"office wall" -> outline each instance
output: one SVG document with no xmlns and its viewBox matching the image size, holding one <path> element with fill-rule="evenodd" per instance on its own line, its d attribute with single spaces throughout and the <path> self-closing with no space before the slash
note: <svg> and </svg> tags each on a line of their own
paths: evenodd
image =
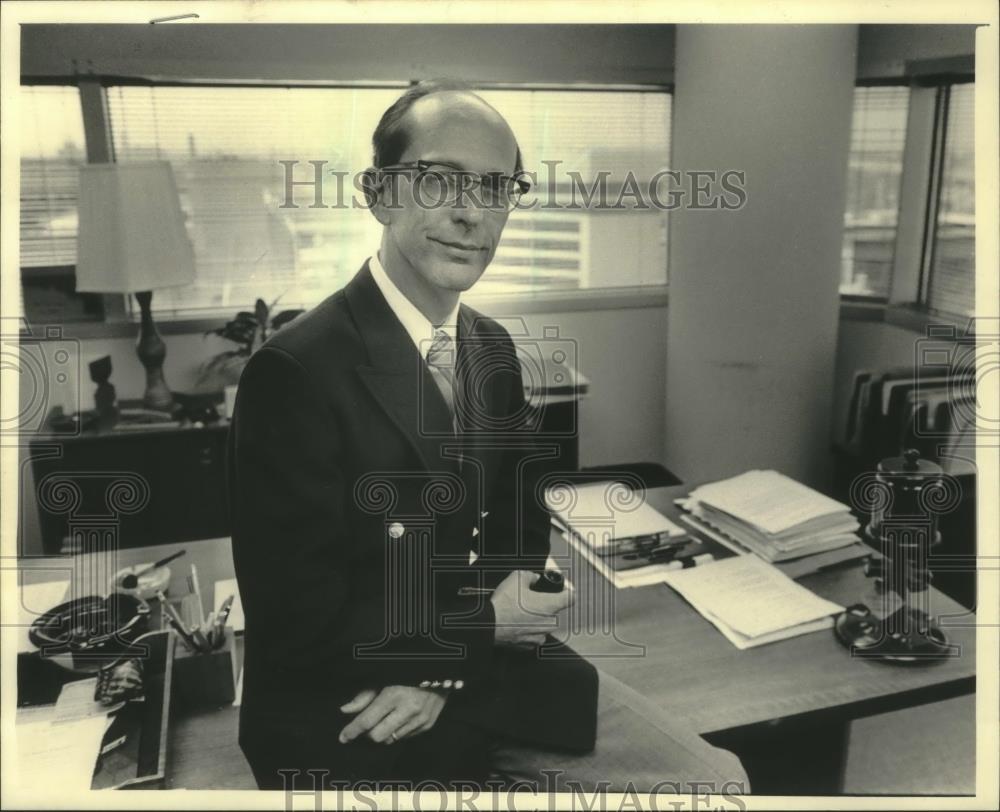
<svg viewBox="0 0 1000 812">
<path fill-rule="evenodd" d="M 397 80 L 458 72 L 471 80 L 550 82 L 670 82 L 674 76 L 675 26 L 575 26 L 561 30 L 532 26 L 433 26 L 410 40 L 394 39 L 391 51 L 384 47 L 386 27 L 361 26 L 183 26 L 24 26 L 22 41 L 22 73 L 27 78 L 87 72 L 183 78 L 325 80 Z M 528 320 L 533 331 L 542 324 L 558 324 L 561 334 L 580 338 L 580 368 L 592 381 L 592 391 L 581 411 L 581 460 L 583 465 L 658 458 L 674 469 L 680 461 L 666 446 L 666 407 L 680 396 L 681 382 L 666 380 L 668 326 L 665 307 L 531 315 Z M 885 324 L 842 322 L 834 375 L 816 374 L 810 388 L 812 404 L 825 398 L 836 427 L 845 406 L 853 369 L 882 363 L 903 365 L 911 355 L 913 333 Z M 973 26 L 861 26 L 857 62 L 860 76 L 900 73 L 906 59 L 947 57 L 973 52 Z M 111 353 L 120 398 L 140 397 L 144 383 L 131 338 L 81 341 L 82 386 L 53 386 L 53 402 L 89 405 L 93 394 L 85 363 Z M 743 107 L 754 107 L 754 95 L 769 85 L 780 89 L 794 79 L 800 91 L 799 66 L 772 65 L 758 73 L 739 71 L 736 61 L 743 46 L 740 41 L 705 56 L 704 73 L 728 76 L 732 91 L 747 97 Z M 196 334 L 168 335 L 167 382 L 184 391 L 194 385 L 198 363 L 229 344 Z M 730 422 L 718 401 L 738 401 L 739 383 L 715 397 L 690 404 L 705 428 L 697 441 L 728 467 L 740 464 L 720 445 L 729 441 Z M 724 106 L 713 118 L 693 118 L 675 108 L 674 138 L 717 141 L 720 115 L 723 129 L 736 126 L 733 143 L 744 141 L 742 129 L 767 123 L 762 112 L 729 120 L 731 108 Z M 732 246 L 745 271 L 771 280 L 778 272 L 794 276 L 797 269 L 786 262 L 772 266 L 754 252 L 753 235 L 743 231 L 744 244 Z M 744 336 L 716 312 L 701 321 L 688 316 L 682 331 L 697 337 L 710 327 L 727 324 L 727 342 L 739 347 Z M 704 392 L 717 367 L 711 358 L 689 366 L 696 390 Z M 821 446 L 829 435 L 819 408 L 810 408 L 810 432 Z M 810 93 L 823 98 L 830 79 L 807 69 Z M 779 162 L 784 156 L 774 145 L 748 139 L 746 145 Z M 832 340 L 828 317 L 821 329 L 824 347 Z M 823 448 L 811 453 L 821 467 L 829 457 Z M 674 290 L 673 313 L 685 313 Z M 776 320 L 783 336 L 790 331 L 780 314 Z M 720 234 L 705 235 L 708 248 Z M 760 393 L 750 386 L 751 399 Z"/>
<path fill-rule="evenodd" d="M 975 25 L 860 25 L 859 29 L 857 69 L 859 78 L 903 77 L 908 61 L 932 60 L 974 55 L 975 46 Z"/>
<path fill-rule="evenodd" d="M 679 170 L 745 171 L 748 201 L 739 211 L 698 211 L 683 207 L 673 215 L 670 236 L 670 317 L 668 321 L 665 442 L 672 469 L 687 480 L 707 479 L 754 467 L 771 467 L 821 487 L 830 469 L 826 464 L 839 306 L 838 290 L 847 161 L 856 58 L 856 26 L 824 26 L 806 29 L 776 26 L 694 26 L 677 29 L 674 121 L 692 123 L 674 130 L 672 165 Z"/>
<path fill-rule="evenodd" d="M 71 75 L 77 71 L 114 75 L 188 79 L 336 81 L 403 81 L 439 76 L 456 76 L 471 81 L 510 82 L 593 82 L 668 83 L 673 62 L 673 25 L 562 26 L 506 25 L 301 25 L 199 25 L 150 26 L 146 25 L 31 25 L 23 27 L 21 64 L 23 77 Z"/>
<path fill-rule="evenodd" d="M 665 307 L 532 314 L 524 317 L 530 336 L 542 336 L 544 327 L 557 327 L 559 337 L 571 339 L 577 346 L 579 370 L 590 380 L 591 390 L 580 407 L 580 464 L 587 465 L 635 460 L 661 460 L 663 453 L 663 400 L 657 395 L 663 391 L 665 377 L 666 311 Z M 119 399 L 141 398 L 145 384 L 143 370 L 136 356 L 133 338 L 80 340 L 81 371 L 79 389 L 74 377 L 52 391 L 53 402 L 75 410 L 74 400 L 79 397 L 84 408 L 92 408 L 93 384 L 88 380 L 87 363 L 105 355 L 112 356 L 113 379 Z M 204 359 L 232 345 L 215 337 L 188 333 L 164 336 L 168 349 L 164 370 L 168 384 L 174 391 L 191 391 L 197 382 L 198 368 Z"/>
<path fill-rule="evenodd" d="M 419 35 L 399 37 L 400 25 L 210 25 L 188 24 L 155 27 L 147 25 L 38 25 L 24 25 L 22 41 L 22 75 L 27 77 L 72 75 L 76 71 L 128 76 L 154 76 L 178 79 L 277 80 L 393 80 L 455 74 L 471 80 L 549 82 L 669 82 L 673 78 L 675 25 L 579 25 L 558 27 L 525 25 L 439 25 L 422 27 Z M 903 76 L 906 61 L 944 58 L 974 54 L 974 25 L 901 25 L 859 25 L 857 69 L 859 78 Z"/>
</svg>

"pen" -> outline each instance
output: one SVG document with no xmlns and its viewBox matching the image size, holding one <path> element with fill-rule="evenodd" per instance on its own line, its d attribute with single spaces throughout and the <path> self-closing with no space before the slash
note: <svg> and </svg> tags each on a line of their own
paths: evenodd
<svg viewBox="0 0 1000 812">
<path fill-rule="evenodd" d="M 217 614 L 213 611 L 208 615 L 202 628 L 211 650 L 215 648 L 214 641 L 214 621 Z"/>
<path fill-rule="evenodd" d="M 491 588 L 479 587 L 464 586 L 459 588 L 457 594 L 460 596 L 483 595 L 492 595 L 495 590 Z"/>
<path fill-rule="evenodd" d="M 224 638 L 224 629 L 234 601 L 235 595 L 230 595 L 225 600 L 219 609 L 211 628 L 210 635 L 210 641 L 214 646 L 221 645 Z"/>
<path fill-rule="evenodd" d="M 200 650 L 198 645 L 184 625 L 176 611 L 167 601 L 166 597 L 162 591 L 157 591 L 157 596 L 165 613 L 165 616 L 168 622 L 180 635 L 186 644 L 193 651 Z"/>
<path fill-rule="evenodd" d="M 192 590 L 197 597 L 198 601 L 197 606 L 197 613 L 199 626 L 203 626 L 205 622 L 204 609 L 200 588 L 200 583 L 196 566 L 193 562 L 191 565 L 191 572 Z"/>
<path fill-rule="evenodd" d="M 169 563 L 185 554 L 186 550 L 180 550 L 137 572 L 127 574 L 122 578 L 121 585 L 123 589 L 135 589 L 138 585 L 139 579 L 143 576 Z"/>
</svg>

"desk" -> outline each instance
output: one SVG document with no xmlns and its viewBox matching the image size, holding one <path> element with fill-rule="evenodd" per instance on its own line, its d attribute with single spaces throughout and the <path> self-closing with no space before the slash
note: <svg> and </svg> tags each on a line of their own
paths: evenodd
<svg viewBox="0 0 1000 812">
<path fill-rule="evenodd" d="M 975 616 L 941 593 L 930 589 L 931 609 L 942 616 L 949 638 L 961 647 L 959 657 L 927 666 L 906 668 L 853 658 L 828 630 L 745 651 L 738 650 L 665 585 L 614 591 L 605 588 L 606 581 L 568 550 L 562 538 L 553 533 L 553 557 L 568 572 L 577 589 L 576 617 L 586 619 L 595 634 L 584 628 L 572 631 L 572 645 L 596 664 L 663 707 L 684 713 L 698 732 L 706 734 L 789 717 L 825 715 L 844 720 L 975 692 Z M 182 715 L 173 720 L 168 752 L 168 786 L 191 788 L 255 788 L 236 741 L 237 708 Z M 120 551 L 120 566 L 157 559 L 184 547 L 188 554 L 172 568 L 178 590 L 184 592 L 185 562 L 197 564 L 207 602 L 211 599 L 210 584 L 233 573 L 228 538 Z M 843 605 L 872 598 L 872 586 L 857 564 L 802 579 L 803 585 Z M 52 580 L 52 566 L 68 567 L 65 559 L 35 559 L 22 562 L 26 582 Z M 667 514 L 673 511 L 672 498 L 687 492 L 685 487 L 650 490 L 649 500 Z M 624 643 L 644 645 L 644 651 L 623 648 Z M 601 630 L 613 627 L 616 637 Z"/>
</svg>

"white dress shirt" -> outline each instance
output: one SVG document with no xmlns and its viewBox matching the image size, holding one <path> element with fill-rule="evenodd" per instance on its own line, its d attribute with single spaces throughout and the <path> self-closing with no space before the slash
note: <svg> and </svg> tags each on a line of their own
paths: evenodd
<svg viewBox="0 0 1000 812">
<path fill-rule="evenodd" d="M 452 340 L 453 346 L 457 348 L 457 323 L 459 308 L 458 303 L 442 324 L 435 326 L 421 312 L 399 289 L 388 275 L 376 254 L 369 259 L 369 266 L 373 277 L 379 289 L 393 312 L 413 341 L 421 356 L 425 361 L 433 339 L 435 328 L 444 331 Z"/>
</svg>

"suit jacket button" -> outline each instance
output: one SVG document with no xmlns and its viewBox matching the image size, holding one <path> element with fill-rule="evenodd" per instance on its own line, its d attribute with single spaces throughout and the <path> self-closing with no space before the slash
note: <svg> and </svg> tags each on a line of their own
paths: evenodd
<svg viewBox="0 0 1000 812">
<path fill-rule="evenodd" d="M 419 688 L 426 688 L 430 687 L 431 683 L 428 679 L 423 681 L 419 683 Z"/>
<path fill-rule="evenodd" d="M 430 687 L 435 688 L 441 687 L 441 682 L 439 681 L 433 681 L 430 686 Z"/>
<path fill-rule="evenodd" d="M 394 522 L 389 526 L 388 531 L 389 536 L 394 539 L 398 539 L 402 537 L 405 531 L 404 526 L 398 522 Z"/>
<path fill-rule="evenodd" d="M 459 690 L 463 688 L 464 686 L 464 681 L 462 680 L 455 680 L 453 685 L 454 689 Z"/>
<path fill-rule="evenodd" d="M 447 679 L 443 681 L 442 686 L 444 688 L 449 689 L 451 688 L 453 684 L 452 680 Z"/>
</svg>

